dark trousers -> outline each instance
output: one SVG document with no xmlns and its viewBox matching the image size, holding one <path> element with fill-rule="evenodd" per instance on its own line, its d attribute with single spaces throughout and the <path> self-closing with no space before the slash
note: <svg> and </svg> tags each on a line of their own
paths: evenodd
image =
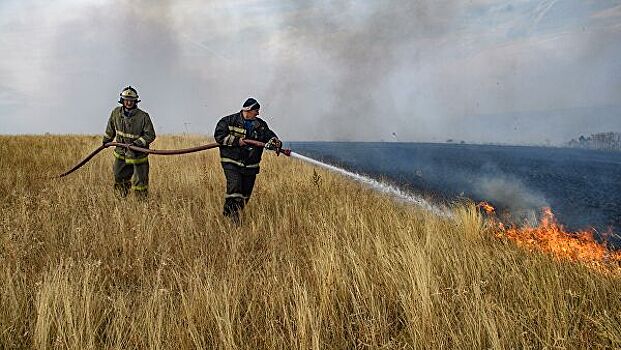
<svg viewBox="0 0 621 350">
<path fill-rule="evenodd" d="M 117 192 L 117 193 L 123 197 L 127 196 L 130 189 L 135 192 L 138 197 L 146 197 L 148 188 L 149 178 L 149 165 L 148 160 L 141 160 L 138 164 L 131 162 L 134 160 L 125 160 L 116 158 L 113 167 L 114 178 L 115 180 L 114 188 Z"/>
<path fill-rule="evenodd" d="M 227 186 L 224 205 L 223 214 L 228 217 L 236 221 L 239 221 L 239 211 L 241 211 L 249 200 L 255 183 L 256 174 L 249 174 L 237 169 L 231 168 L 224 168 Z"/>
</svg>

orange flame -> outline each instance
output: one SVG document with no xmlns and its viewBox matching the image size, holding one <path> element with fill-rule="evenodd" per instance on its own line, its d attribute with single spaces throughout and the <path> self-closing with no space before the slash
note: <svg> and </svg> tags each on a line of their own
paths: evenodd
<svg viewBox="0 0 621 350">
<path fill-rule="evenodd" d="M 594 237 L 594 231 L 586 230 L 575 232 L 569 232 L 557 222 L 551 208 L 543 208 L 540 224 L 536 227 L 522 227 L 510 226 L 506 227 L 494 217 L 491 218 L 493 225 L 497 227 L 496 237 L 505 238 L 512 240 L 521 247 L 550 254 L 560 260 L 580 262 L 600 270 L 621 273 L 621 251 L 612 251 L 603 244 L 596 241 Z M 483 202 L 476 206 L 483 208 L 489 214 L 494 213 L 494 208 L 487 203 Z"/>
<path fill-rule="evenodd" d="M 490 215 L 494 213 L 495 212 L 495 208 L 493 206 L 486 202 L 481 202 L 476 206 L 482 208 L 486 213 Z"/>
</svg>

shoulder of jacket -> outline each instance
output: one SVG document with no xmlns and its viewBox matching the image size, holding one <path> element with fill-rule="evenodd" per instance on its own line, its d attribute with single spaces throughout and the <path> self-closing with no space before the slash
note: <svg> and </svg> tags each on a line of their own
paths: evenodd
<svg viewBox="0 0 621 350">
<path fill-rule="evenodd" d="M 267 127 L 268 127 L 268 125 L 266 121 L 258 117 L 256 119 L 262 126 Z"/>
<path fill-rule="evenodd" d="M 149 117 L 149 113 L 145 111 L 138 108 L 136 108 L 136 114 L 144 117 Z"/>
<path fill-rule="evenodd" d="M 228 122 L 233 121 L 239 118 L 240 114 L 239 111 L 238 113 L 234 113 L 226 116 L 222 118 L 222 120 L 226 120 Z"/>
<path fill-rule="evenodd" d="M 120 115 L 121 113 L 122 106 L 118 106 L 116 107 L 112 110 L 111 114 L 118 115 L 116 114 Z"/>
</svg>

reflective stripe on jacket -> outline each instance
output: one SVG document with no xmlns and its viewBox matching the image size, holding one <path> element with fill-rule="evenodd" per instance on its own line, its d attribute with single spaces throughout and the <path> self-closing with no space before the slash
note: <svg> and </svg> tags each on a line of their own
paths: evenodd
<svg viewBox="0 0 621 350">
<path fill-rule="evenodd" d="M 234 114 L 221 118 L 216 127 L 214 133 L 214 137 L 217 143 L 220 144 L 220 152 L 221 162 L 223 166 L 232 166 L 244 169 L 249 172 L 254 173 L 259 173 L 259 164 L 261 160 L 263 149 L 257 147 L 249 146 L 239 147 L 239 138 L 246 138 L 263 142 L 267 142 L 277 135 L 270 129 L 265 121 L 259 118 L 253 119 L 252 131 L 249 136 L 244 126 L 244 121 L 241 111 Z"/>
</svg>

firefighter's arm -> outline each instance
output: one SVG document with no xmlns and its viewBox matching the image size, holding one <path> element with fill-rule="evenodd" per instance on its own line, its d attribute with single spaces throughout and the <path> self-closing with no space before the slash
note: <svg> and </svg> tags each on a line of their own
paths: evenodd
<svg viewBox="0 0 621 350">
<path fill-rule="evenodd" d="M 282 147 L 282 143 L 277 136 L 274 131 L 272 131 L 265 123 L 266 130 L 264 140 L 260 140 L 266 143 L 266 148 L 269 149 L 279 149 Z"/>
<path fill-rule="evenodd" d="M 111 114 L 108 121 L 104 136 L 102 142 L 104 144 L 108 143 L 113 141 L 116 135 L 116 131 L 115 126 L 113 121 L 113 117 L 112 112 Z"/>
<path fill-rule="evenodd" d="M 134 141 L 133 143 L 139 146 L 143 147 L 147 146 L 154 141 L 156 137 L 155 130 L 149 115 L 147 114 L 146 113 L 142 136 Z"/>
<path fill-rule="evenodd" d="M 214 133 L 214 138 L 217 143 L 223 146 L 236 146 L 240 145 L 239 141 L 239 137 L 233 136 L 229 130 L 228 123 L 224 117 L 217 124 Z"/>
</svg>

